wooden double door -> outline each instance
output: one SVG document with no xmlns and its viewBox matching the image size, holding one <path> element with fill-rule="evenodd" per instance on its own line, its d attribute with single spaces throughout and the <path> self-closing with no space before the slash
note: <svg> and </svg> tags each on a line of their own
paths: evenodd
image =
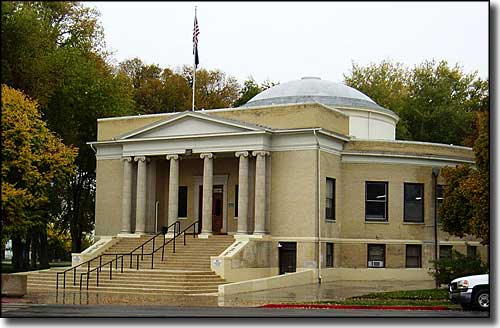
<svg viewBox="0 0 500 328">
<path fill-rule="evenodd" d="M 215 234 L 221 234 L 223 226 L 223 191 L 224 185 L 213 185 L 212 204 L 212 232 Z M 203 201 L 203 187 L 201 184 L 199 187 L 199 207 L 198 211 L 199 215 L 198 222 L 198 233 L 201 233 L 202 225 Z"/>
</svg>

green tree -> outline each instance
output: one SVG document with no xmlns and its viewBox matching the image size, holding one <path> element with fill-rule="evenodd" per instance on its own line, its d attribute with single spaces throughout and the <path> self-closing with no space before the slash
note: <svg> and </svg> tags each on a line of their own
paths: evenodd
<svg viewBox="0 0 500 328">
<path fill-rule="evenodd" d="M 134 58 L 123 62 L 119 64 L 119 72 L 128 77 L 129 84 L 133 89 L 133 95 L 136 106 L 136 112 L 145 114 L 168 112 L 176 112 L 190 110 L 192 106 L 192 85 L 193 81 L 192 68 L 187 66 L 173 70 L 169 68 L 162 69 L 157 65 L 147 65 L 138 58 Z M 219 70 L 211 70 L 199 69 L 196 74 L 196 109 L 209 109 L 229 107 L 237 100 L 240 87 L 235 78 L 227 75 Z"/>
<path fill-rule="evenodd" d="M 206 110 L 220 108 L 227 108 L 231 107 L 238 97 L 240 87 L 237 81 L 234 77 L 230 76 L 219 70 L 212 70 L 200 69 L 196 71 L 195 109 L 204 109 Z M 182 74 L 192 89 L 193 81 L 193 72 L 192 67 L 184 66 L 182 69 Z M 192 95 L 190 98 L 190 102 L 186 108 L 191 108 Z"/>
<path fill-rule="evenodd" d="M 450 144 L 468 144 L 471 138 L 467 139 L 473 123 L 473 112 L 487 109 L 488 99 L 488 82 L 478 78 L 476 72 L 467 74 L 457 65 L 450 67 L 446 61 L 427 61 L 410 69 L 402 64 L 384 61 L 379 64 L 371 64 L 365 67 L 354 64 L 350 73 L 343 76 L 346 84 L 359 90 L 369 96 L 380 105 L 396 112 L 400 117 L 396 133 L 398 139 L 434 142 Z"/>
<path fill-rule="evenodd" d="M 447 184 L 444 194 L 444 201 L 439 213 L 442 223 L 442 229 L 453 235 L 462 237 L 468 234 L 473 235 L 481 239 L 483 244 L 489 244 L 489 220 L 490 216 L 489 197 L 489 136 L 488 125 L 489 121 L 487 112 L 477 113 L 478 137 L 473 147 L 475 158 L 476 166 L 462 165 L 455 167 L 446 167 L 442 169 L 442 174 Z"/>
<path fill-rule="evenodd" d="M 233 107 L 239 107 L 247 103 L 247 102 L 258 94 L 268 89 L 269 88 L 279 84 L 279 83 L 269 81 L 269 80 L 266 81 L 259 86 L 253 78 L 249 77 L 248 79 L 244 81 L 244 85 L 239 94 L 239 98 L 234 102 Z"/>
<path fill-rule="evenodd" d="M 26 240 L 31 238 L 35 232 L 43 237 L 36 241 L 42 243 L 41 248 L 47 247 L 46 231 L 49 217 L 48 212 L 51 191 L 54 184 L 69 179 L 75 172 L 74 162 L 77 152 L 76 148 L 64 145 L 58 137 L 48 129 L 46 124 L 41 118 L 36 101 L 30 100 L 21 92 L 2 84 L 2 177 L 2 221 L 3 233 L 13 238 L 14 254 L 14 267 L 21 270 L 26 263 L 24 256 L 27 252 L 22 252 L 22 239 Z M 41 263 L 48 265 L 47 254 L 42 254 Z"/>
<path fill-rule="evenodd" d="M 71 231 L 74 252 L 80 252 L 83 233 L 93 228 L 95 177 L 95 154 L 85 142 L 97 139 L 96 120 L 100 117 L 133 114 L 133 90 L 123 74 L 116 74 L 107 62 L 107 54 L 104 50 L 103 30 L 98 21 L 98 12 L 77 2 L 66 1 L 64 2 L 2 2 L 2 83 L 20 89 L 29 96 L 39 101 L 42 117 L 46 120 L 48 127 L 62 137 L 65 144 L 77 146 L 79 150 L 76 162 L 77 166 L 76 173 L 70 181 L 59 182 L 55 184 L 51 209 L 52 216 L 61 220 L 61 224 Z"/>
</svg>

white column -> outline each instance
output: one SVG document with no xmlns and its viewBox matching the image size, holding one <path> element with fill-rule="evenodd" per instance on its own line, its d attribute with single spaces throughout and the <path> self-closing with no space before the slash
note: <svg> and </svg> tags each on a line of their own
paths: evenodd
<svg viewBox="0 0 500 328">
<path fill-rule="evenodd" d="M 256 157 L 255 189 L 255 228 L 253 234 L 257 235 L 261 235 L 266 234 L 266 224 L 265 220 L 266 216 L 266 157 L 270 153 L 266 151 L 255 151 L 251 154 Z"/>
<path fill-rule="evenodd" d="M 203 182 L 203 195 L 202 206 L 203 210 L 202 215 L 202 235 L 207 236 L 212 234 L 212 206 L 213 184 L 213 161 L 214 155 L 211 153 L 200 153 L 200 158 L 204 159 Z"/>
<path fill-rule="evenodd" d="M 178 203 L 179 169 L 179 156 L 174 154 L 175 155 L 167 155 L 166 159 L 170 161 L 169 180 L 168 208 L 168 226 L 169 226 L 178 220 Z M 169 232 L 174 232 L 174 227 L 170 227 Z"/>
<path fill-rule="evenodd" d="M 132 157 L 122 157 L 123 165 L 123 175 L 122 198 L 122 224 L 121 233 L 131 233 L 131 225 L 132 203 L 132 169 L 133 161 Z"/>
<path fill-rule="evenodd" d="M 238 194 L 238 225 L 237 234 L 248 234 L 248 172 L 249 160 L 248 158 L 249 154 L 246 150 L 241 152 L 236 152 L 234 156 L 239 157 L 239 171 Z"/>
<path fill-rule="evenodd" d="M 141 234 L 145 232 L 146 214 L 146 176 L 147 178 L 146 165 L 147 161 L 145 156 L 138 156 L 133 159 L 138 162 L 137 177 L 137 185 L 136 216 L 136 226 L 135 233 Z"/>
</svg>

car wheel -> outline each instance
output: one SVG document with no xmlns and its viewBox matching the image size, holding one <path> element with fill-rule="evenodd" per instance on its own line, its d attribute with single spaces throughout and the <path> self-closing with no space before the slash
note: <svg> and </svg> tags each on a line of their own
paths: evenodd
<svg viewBox="0 0 500 328">
<path fill-rule="evenodd" d="M 488 310 L 489 308 L 489 290 L 483 289 L 477 292 L 474 299 L 474 302 L 477 308 L 484 310 Z"/>
</svg>

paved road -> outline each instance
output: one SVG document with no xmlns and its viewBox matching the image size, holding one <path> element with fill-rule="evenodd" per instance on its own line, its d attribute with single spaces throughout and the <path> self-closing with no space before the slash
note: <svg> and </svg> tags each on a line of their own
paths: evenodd
<svg viewBox="0 0 500 328">
<path fill-rule="evenodd" d="M 258 308 L 226 307 L 176 307 L 154 306 L 127 306 L 105 305 L 58 305 L 2 303 L 2 317 L 99 317 L 225 317 L 474 317 L 488 318 L 490 314 L 486 312 L 440 311 L 398 311 L 390 310 L 386 311 L 376 310 L 301 309 L 280 309 Z"/>
</svg>

